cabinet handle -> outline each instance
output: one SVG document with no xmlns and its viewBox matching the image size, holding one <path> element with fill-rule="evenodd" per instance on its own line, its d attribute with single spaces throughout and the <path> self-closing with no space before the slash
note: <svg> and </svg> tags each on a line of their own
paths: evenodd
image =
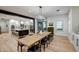
<svg viewBox="0 0 79 59">
<path fill-rule="evenodd" d="M 78 38 L 77 40 L 77 47 L 78 45 Z"/>
<path fill-rule="evenodd" d="M 74 34 L 73 36 L 73 41 L 74 39 Z"/>
</svg>

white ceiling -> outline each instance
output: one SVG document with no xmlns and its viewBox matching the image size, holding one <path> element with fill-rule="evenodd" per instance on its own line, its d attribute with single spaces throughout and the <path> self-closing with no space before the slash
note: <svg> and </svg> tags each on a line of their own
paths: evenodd
<svg viewBox="0 0 79 59">
<path fill-rule="evenodd" d="M 39 8 L 38 6 L 0 6 L 0 10 L 1 9 L 13 12 L 27 16 L 36 17 L 38 14 L 39 16 L 39 11 L 40 13 Z M 48 17 L 57 16 L 55 15 L 60 15 L 68 13 L 68 12 L 70 8 L 69 6 L 43 6 L 42 11 L 43 16 Z M 58 12 L 55 10 L 60 9 L 61 12 Z"/>
</svg>

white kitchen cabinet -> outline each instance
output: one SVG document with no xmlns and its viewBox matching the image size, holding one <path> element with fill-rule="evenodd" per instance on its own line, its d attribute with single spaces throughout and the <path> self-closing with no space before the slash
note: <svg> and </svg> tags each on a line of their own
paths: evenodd
<svg viewBox="0 0 79 59">
<path fill-rule="evenodd" d="M 74 33 L 72 37 L 73 37 L 73 40 L 72 41 L 74 46 L 77 52 L 78 51 L 79 53 L 79 34 Z"/>
</svg>

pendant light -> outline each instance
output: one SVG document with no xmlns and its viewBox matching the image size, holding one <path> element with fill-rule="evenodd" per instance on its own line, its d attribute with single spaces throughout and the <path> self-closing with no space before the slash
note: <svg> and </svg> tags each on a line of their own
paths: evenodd
<svg viewBox="0 0 79 59">
<path fill-rule="evenodd" d="M 42 6 L 38 6 L 39 8 L 39 14 L 40 15 L 36 16 L 36 18 L 41 20 L 46 18 L 44 17 L 43 16 L 42 11 L 43 7 Z"/>
</svg>

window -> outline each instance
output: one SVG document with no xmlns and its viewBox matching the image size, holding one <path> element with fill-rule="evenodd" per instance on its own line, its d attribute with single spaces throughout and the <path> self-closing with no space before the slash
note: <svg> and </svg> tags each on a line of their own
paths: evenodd
<svg viewBox="0 0 79 59">
<path fill-rule="evenodd" d="M 61 21 L 57 21 L 56 28 L 57 26 L 57 30 L 63 30 L 63 22 Z"/>
</svg>

